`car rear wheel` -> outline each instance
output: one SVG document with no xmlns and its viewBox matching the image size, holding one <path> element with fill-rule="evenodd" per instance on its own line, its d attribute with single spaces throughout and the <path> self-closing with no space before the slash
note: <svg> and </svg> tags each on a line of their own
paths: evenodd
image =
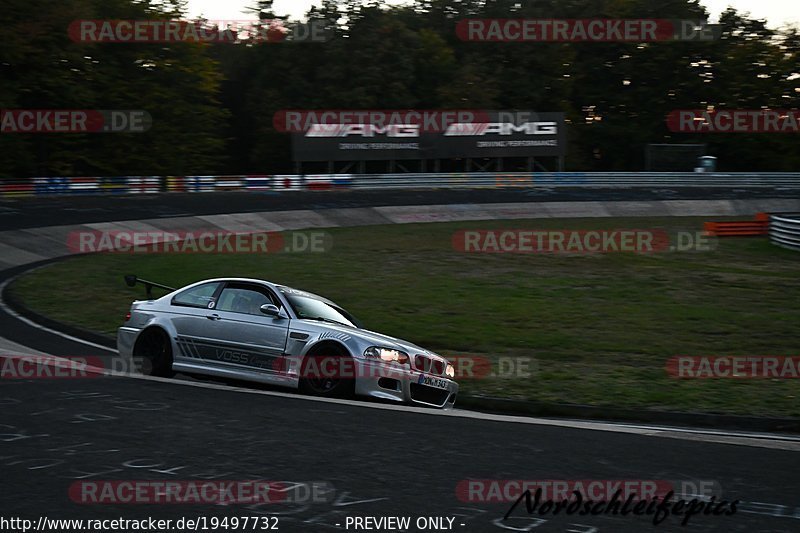
<svg viewBox="0 0 800 533">
<path fill-rule="evenodd" d="M 134 352 L 134 357 L 136 361 L 141 361 L 140 366 L 141 374 L 160 377 L 171 377 L 175 375 L 172 369 L 172 353 L 171 346 L 168 335 L 162 330 L 158 329 L 153 329 L 144 332 L 137 343 Z"/>
<path fill-rule="evenodd" d="M 352 398 L 355 392 L 354 367 L 354 361 L 343 348 L 329 348 L 322 350 L 316 350 L 305 357 L 302 364 L 299 388 L 302 393 L 323 397 Z"/>
</svg>

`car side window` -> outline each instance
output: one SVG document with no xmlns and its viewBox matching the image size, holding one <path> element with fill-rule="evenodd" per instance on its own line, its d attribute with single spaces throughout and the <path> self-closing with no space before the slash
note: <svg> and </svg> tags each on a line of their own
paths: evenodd
<svg viewBox="0 0 800 533">
<path fill-rule="evenodd" d="M 201 308 L 209 308 L 209 304 L 213 302 L 213 297 L 220 285 L 220 282 L 211 282 L 187 289 L 177 294 L 172 300 L 172 305 L 181 306 Z"/>
<path fill-rule="evenodd" d="M 232 285 L 225 288 L 221 294 L 217 306 L 217 310 L 253 315 L 264 316 L 260 309 L 262 305 L 269 304 L 279 305 L 271 295 L 267 289 L 262 290 L 251 287 Z"/>
</svg>

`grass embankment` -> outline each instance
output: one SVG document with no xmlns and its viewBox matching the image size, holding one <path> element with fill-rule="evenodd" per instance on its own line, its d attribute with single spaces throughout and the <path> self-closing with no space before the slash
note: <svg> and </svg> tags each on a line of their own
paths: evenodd
<svg viewBox="0 0 800 533">
<path fill-rule="evenodd" d="M 663 253 L 650 255 L 618 254 L 572 256 L 531 254 L 465 254 L 454 251 L 450 239 L 456 230 L 470 228 L 593 229 L 631 228 L 702 229 L 701 219 L 638 219 L 550 220 L 404 225 L 332 229 L 333 251 L 319 254 L 219 255 L 104 255 L 74 258 L 27 275 L 11 288 L 31 309 L 66 323 L 113 335 L 132 300 L 142 297 L 142 288 L 128 289 L 121 280 L 124 273 L 135 273 L 144 278 L 176 286 L 211 277 L 239 276 L 268 279 L 328 296 L 361 318 L 368 328 L 407 339 L 445 354 L 534 357 L 539 368 L 531 377 L 462 381 L 462 392 L 580 404 L 777 416 L 800 416 L 800 380 L 677 380 L 666 376 L 665 361 L 675 355 L 797 355 L 800 318 L 800 255 L 772 246 L 763 238 L 722 239 L 714 252 Z"/>
</svg>

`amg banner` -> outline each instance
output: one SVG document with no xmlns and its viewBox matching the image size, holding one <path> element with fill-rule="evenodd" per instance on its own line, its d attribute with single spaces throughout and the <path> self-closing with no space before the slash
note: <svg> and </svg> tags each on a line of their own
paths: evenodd
<svg viewBox="0 0 800 533">
<path fill-rule="evenodd" d="M 399 120 L 386 117 L 382 120 L 375 120 L 375 114 L 363 114 L 371 120 L 355 122 L 338 120 L 307 124 L 302 131 L 293 133 L 293 155 L 295 161 L 348 161 L 529 157 L 566 156 L 565 122 L 564 113 L 540 113 L 528 111 L 492 111 L 471 113 L 465 121 L 463 114 L 453 114 L 453 120 L 441 122 L 433 125 L 401 115 Z"/>
</svg>

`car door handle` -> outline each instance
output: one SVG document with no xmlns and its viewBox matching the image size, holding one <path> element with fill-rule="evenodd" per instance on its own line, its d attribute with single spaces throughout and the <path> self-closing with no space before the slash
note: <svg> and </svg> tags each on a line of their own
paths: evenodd
<svg viewBox="0 0 800 533">
<path fill-rule="evenodd" d="M 217 314 L 210 314 L 212 315 L 207 315 L 207 318 L 210 320 L 216 321 L 221 320 L 221 317 Z"/>
</svg>

